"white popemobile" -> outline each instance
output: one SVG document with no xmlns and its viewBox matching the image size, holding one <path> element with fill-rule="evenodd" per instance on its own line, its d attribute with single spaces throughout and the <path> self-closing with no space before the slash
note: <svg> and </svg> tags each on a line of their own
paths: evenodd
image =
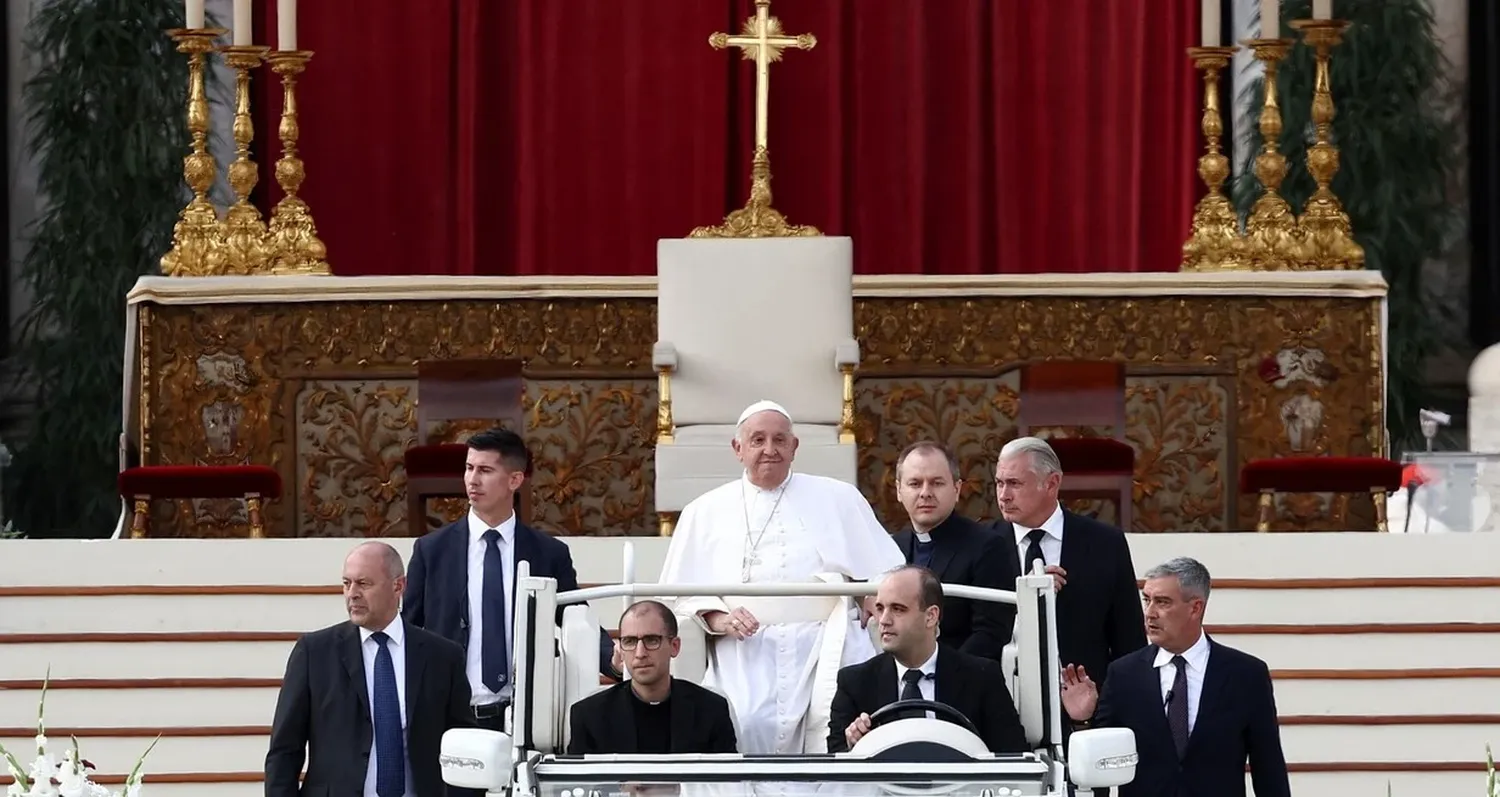
<svg viewBox="0 0 1500 797">
<path fill-rule="evenodd" d="M 1131 782 L 1137 761 L 1134 734 L 1128 729 L 1091 729 L 1071 734 L 1066 757 L 1062 748 L 1058 671 L 1052 667 L 1045 682 L 1040 678 L 1041 646 L 1046 645 L 1048 661 L 1058 661 L 1053 582 L 1049 575 L 1022 576 L 1013 592 L 944 584 L 944 595 L 1017 604 L 1017 638 L 1007 650 L 1003 669 L 1033 752 L 995 755 L 989 752 L 962 714 L 943 704 L 912 700 L 891 705 L 872 716 L 876 726 L 847 753 L 791 755 L 565 755 L 569 710 L 575 702 L 600 688 L 597 674 L 599 627 L 587 601 L 612 598 L 673 598 L 689 595 L 752 596 L 860 596 L 874 594 L 874 583 L 675 585 L 634 582 L 634 550 L 626 543 L 623 584 L 558 593 L 555 579 L 530 577 L 527 562 L 518 562 L 514 625 L 515 655 L 514 701 L 507 718 L 509 734 L 480 729 L 453 729 L 441 739 L 441 766 L 445 782 L 453 786 L 486 791 L 492 797 L 609 797 L 624 794 L 709 794 L 727 797 L 755 794 L 932 794 L 993 797 L 1068 797 L 1070 784 L 1080 789 L 1116 787 Z M 695 622 L 681 622 L 682 651 L 673 662 L 673 676 L 697 681 L 707 667 L 707 642 Z M 935 716 L 891 719 L 896 713 L 911 714 L 910 709 L 925 709 Z M 547 621 L 563 606 L 561 628 Z"/>
</svg>

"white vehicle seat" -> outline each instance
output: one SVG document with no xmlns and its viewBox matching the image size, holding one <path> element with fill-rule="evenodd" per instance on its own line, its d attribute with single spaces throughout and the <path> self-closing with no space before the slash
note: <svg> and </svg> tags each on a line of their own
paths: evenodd
<svg viewBox="0 0 1500 797">
<path fill-rule="evenodd" d="M 570 739 L 571 711 L 576 703 L 601 689 L 599 666 L 600 624 L 587 604 L 568 605 L 564 610 L 560 635 L 561 649 L 557 711 L 555 715 L 561 718 L 561 727 L 557 729 L 558 749 L 565 752 Z"/>
<path fill-rule="evenodd" d="M 1013 640 L 1004 647 L 1002 652 L 1001 667 L 1005 685 L 1019 715 L 1021 708 L 1021 698 L 1019 692 L 1019 682 L 1017 673 L 1018 665 L 1018 652 L 1016 644 Z"/>
<path fill-rule="evenodd" d="M 707 673 L 708 659 L 708 635 L 693 617 L 677 615 L 678 633 L 681 644 L 677 657 L 672 661 L 671 670 L 672 676 L 701 685 Z"/>
<path fill-rule="evenodd" d="M 515 683 L 518 691 L 511 709 L 511 728 L 514 735 L 526 742 L 518 731 L 524 728 L 532 749 L 544 754 L 556 752 L 562 738 L 558 726 L 567 662 L 560 652 L 562 632 L 553 621 L 557 611 L 555 581 L 546 585 L 534 595 L 534 612 L 517 611 L 513 638 L 519 640 L 539 638 L 545 641 L 529 652 L 535 665 L 525 671 L 530 675 L 522 676 L 528 644 L 519 642 L 515 650 L 517 675 Z M 517 595 L 521 594 L 520 585 L 541 580 L 526 576 L 518 580 Z M 533 624 L 544 624 L 547 632 L 533 634 Z M 593 666 L 597 674 L 597 641 L 594 641 Z"/>
</svg>

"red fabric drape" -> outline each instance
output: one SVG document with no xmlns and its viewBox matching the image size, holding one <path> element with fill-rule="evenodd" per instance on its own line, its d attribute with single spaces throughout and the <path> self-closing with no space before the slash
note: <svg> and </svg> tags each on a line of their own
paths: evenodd
<svg viewBox="0 0 1500 797">
<path fill-rule="evenodd" d="M 660 0 L 627 6 L 550 0 L 381 0 L 322 0 L 300 5 L 299 42 L 317 53 L 299 88 L 306 196 L 339 274 L 653 274 L 656 240 L 716 222 L 746 198 L 753 127 L 753 65 L 707 45 L 710 32 L 736 31 L 754 11 L 753 0 Z M 1198 32 L 1198 4 L 1127 0 L 782 0 L 771 7 L 790 33 L 813 32 L 819 39 L 813 52 L 789 51 L 772 67 L 771 148 L 776 206 L 793 221 L 854 238 L 859 273 L 988 273 L 1176 270 L 1197 186 L 1199 85 L 1185 53 Z M 262 136 L 274 133 L 278 101 L 260 104 Z"/>
</svg>

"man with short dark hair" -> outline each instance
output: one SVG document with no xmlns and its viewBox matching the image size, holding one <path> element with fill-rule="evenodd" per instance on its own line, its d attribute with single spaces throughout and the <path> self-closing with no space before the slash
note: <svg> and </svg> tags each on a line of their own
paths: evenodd
<svg viewBox="0 0 1500 797">
<path fill-rule="evenodd" d="M 569 754 L 612 753 L 616 754 L 737 753 L 736 735 L 727 699 L 692 682 L 671 677 L 670 664 L 681 648 L 677 620 L 669 608 L 655 600 L 642 600 L 630 606 L 620 617 L 618 642 L 631 678 L 580 700 L 571 707 Z"/>
<path fill-rule="evenodd" d="M 905 448 L 896 461 L 896 492 L 911 522 L 892 537 L 908 562 L 931 569 L 942 582 L 1009 591 L 1015 588 L 1014 576 L 1007 571 L 1007 540 L 995 531 L 955 512 L 962 487 L 961 472 L 956 457 L 945 447 L 933 441 L 920 441 Z M 949 599 L 942 614 L 940 642 L 970 654 L 1000 661 L 1006 644 L 1011 640 L 1016 614 L 1015 604 Z"/>
<path fill-rule="evenodd" d="M 515 498 L 531 465 L 531 454 L 520 434 L 502 428 L 477 433 L 469 439 L 464 478 L 470 509 L 464 518 L 419 538 L 414 544 L 403 616 L 408 623 L 439 633 L 465 647 L 474 714 L 481 727 L 503 731 L 505 709 L 511 702 L 514 652 L 513 621 L 517 561 L 528 561 L 532 576 L 555 578 L 559 592 L 578 589 L 576 571 L 567 544 L 519 522 L 514 514 Z M 621 677 L 613 662 L 613 644 L 601 628 L 600 669 L 602 674 Z"/>
<path fill-rule="evenodd" d="M 878 587 L 874 609 L 884 652 L 866 662 L 840 669 L 828 732 L 828 752 L 847 752 L 871 729 L 871 715 L 892 702 L 911 700 L 937 701 L 955 709 L 973 724 L 987 747 L 994 753 L 1025 752 L 1027 745 L 1023 727 L 997 662 L 938 645 L 938 631 L 943 601 L 942 584 L 930 570 L 907 564 L 888 573 Z"/>
<path fill-rule="evenodd" d="M 1062 675 L 1063 709 L 1079 724 L 1132 729 L 1139 757 L 1134 781 L 1119 788 L 1120 797 L 1154 797 L 1174 795 L 1244 797 L 1247 764 L 1255 797 L 1290 797 L 1288 772 L 1280 738 L 1272 681 L 1265 661 L 1210 639 L 1202 626 L 1211 587 L 1209 572 L 1200 562 L 1183 556 L 1148 570 L 1144 589 L 1146 634 L 1152 644 L 1111 663 L 1102 691 L 1082 668 L 1069 665 Z"/>
</svg>

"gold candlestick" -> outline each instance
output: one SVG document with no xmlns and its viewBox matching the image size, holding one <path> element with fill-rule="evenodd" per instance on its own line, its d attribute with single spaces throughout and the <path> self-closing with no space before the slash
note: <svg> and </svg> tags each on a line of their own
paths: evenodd
<svg viewBox="0 0 1500 797">
<path fill-rule="evenodd" d="M 174 227 L 172 248 L 159 260 L 163 274 L 170 276 L 202 276 L 222 273 L 224 258 L 224 242 L 217 211 L 206 197 L 217 175 L 217 164 L 207 148 L 207 135 L 210 128 L 210 109 L 205 90 L 204 55 L 212 50 L 214 40 L 229 31 L 219 28 L 202 29 L 174 29 L 167 32 L 177 43 L 177 50 L 188 55 L 189 83 L 187 106 L 187 126 L 191 136 L 191 153 L 184 158 L 183 174 L 186 182 L 193 192 L 193 197 L 182 210 Z"/>
<path fill-rule="evenodd" d="M 1298 224 L 1302 239 L 1297 253 L 1302 267 L 1311 270 L 1359 269 L 1364 267 L 1364 250 L 1353 239 L 1349 217 L 1331 189 L 1331 183 L 1339 169 L 1339 150 L 1331 141 L 1335 107 L 1330 87 L 1329 66 L 1331 49 L 1341 42 L 1341 34 L 1350 24 L 1345 20 L 1293 20 L 1290 25 L 1301 32 L 1305 42 L 1314 49 L 1316 69 L 1311 115 L 1315 130 L 1315 144 L 1307 151 L 1307 168 L 1318 186 L 1305 205 Z"/>
<path fill-rule="evenodd" d="M 250 71 L 262 64 L 269 46 L 235 45 L 221 48 L 226 62 L 236 71 L 236 110 L 232 129 L 236 147 L 236 158 L 229 167 L 229 183 L 237 198 L 228 210 L 224 222 L 226 249 L 226 270 L 232 274 L 257 274 L 266 272 L 269 258 L 266 242 L 266 227 L 258 209 L 248 200 L 258 181 L 258 167 L 249 154 L 254 137 L 254 127 L 250 109 Z"/>
<path fill-rule="evenodd" d="M 1228 158 L 1219 150 L 1224 125 L 1219 109 L 1219 74 L 1228 64 L 1237 47 L 1195 47 L 1188 50 L 1196 68 L 1203 71 L 1205 90 L 1202 129 L 1207 141 L 1205 154 L 1198 160 L 1198 174 L 1209 190 L 1196 205 L 1189 238 L 1184 244 L 1181 271 L 1226 271 L 1247 269 L 1244 240 L 1239 234 L 1237 214 L 1221 187 L 1230 174 Z"/>
<path fill-rule="evenodd" d="M 1259 118 L 1259 130 L 1263 138 L 1262 150 L 1255 159 L 1254 172 L 1265 190 L 1253 207 L 1247 221 L 1246 253 L 1253 270 L 1286 270 L 1296 268 L 1300 240 L 1296 215 L 1289 204 L 1278 192 L 1288 172 L 1287 160 L 1279 150 L 1279 139 L 1284 128 L 1278 100 L 1277 75 L 1279 63 L 1287 57 L 1294 42 L 1290 39 L 1251 39 L 1243 42 L 1253 50 L 1255 58 L 1265 64 L 1264 101 Z"/>
<path fill-rule="evenodd" d="M 296 152 L 299 133 L 295 89 L 297 76 L 303 72 L 313 53 L 305 50 L 272 52 L 268 57 L 272 70 L 281 77 L 283 86 L 283 110 L 279 126 L 282 154 L 276 165 L 275 176 L 285 195 L 273 209 L 268 242 L 271 258 L 271 271 L 275 274 L 330 275 L 331 270 L 326 260 L 326 246 L 319 238 L 309 206 L 297 194 L 305 178 L 304 164 Z"/>
</svg>

